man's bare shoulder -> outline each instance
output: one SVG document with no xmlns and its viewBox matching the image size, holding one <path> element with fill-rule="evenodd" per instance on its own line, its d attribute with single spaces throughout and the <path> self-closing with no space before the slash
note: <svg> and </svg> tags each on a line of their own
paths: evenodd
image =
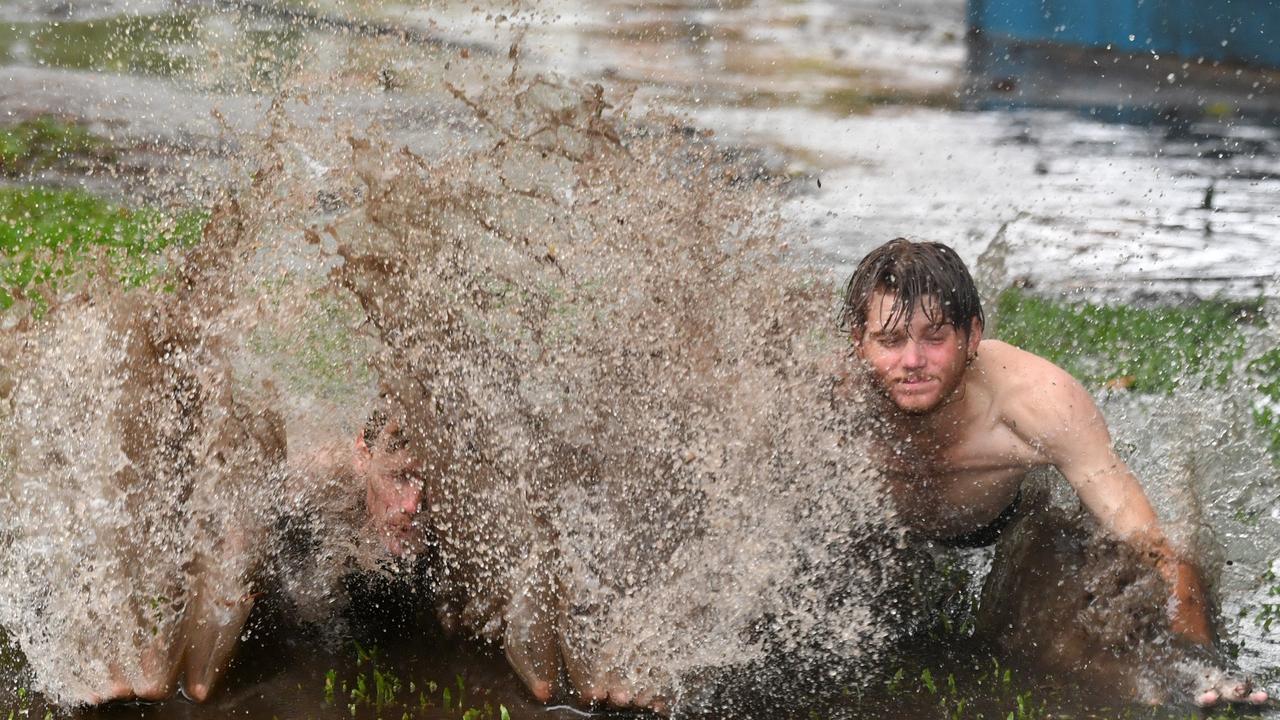
<svg viewBox="0 0 1280 720">
<path fill-rule="evenodd" d="M 1045 358 L 997 340 L 983 340 L 972 368 L 976 377 L 988 391 L 998 412 L 1022 433 L 1033 432 L 1041 426 L 1058 426 L 1068 418 L 1082 413 L 1091 414 L 1096 412 L 1092 399 L 1076 379 L 1064 370 Z"/>
<path fill-rule="evenodd" d="M 1070 375 L 1047 359 L 998 340 L 984 339 L 981 343 L 972 369 L 977 371 L 987 378 L 998 389 L 1016 392 L 1039 386 L 1047 382 L 1055 382 Z"/>
</svg>

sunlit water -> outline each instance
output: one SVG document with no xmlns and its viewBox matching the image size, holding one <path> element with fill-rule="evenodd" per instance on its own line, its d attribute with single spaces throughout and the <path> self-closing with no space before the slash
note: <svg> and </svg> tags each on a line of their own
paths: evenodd
<svg viewBox="0 0 1280 720">
<path fill-rule="evenodd" d="M 690 327 L 663 326 L 625 285 L 661 275 L 637 273 L 642 240 L 669 232 L 716 247 L 754 216 L 743 202 L 781 196 L 782 240 L 835 276 L 872 245 L 901 233 L 952 242 L 973 262 L 1005 225 L 999 282 L 1117 297 L 1183 292 L 1258 297 L 1277 270 L 1266 245 L 1273 230 L 1277 133 L 1268 128 L 1220 122 L 1174 129 L 1105 124 L 1059 112 L 992 113 L 894 107 L 846 116 L 830 95 L 845 86 L 897 88 L 915 98 L 954 92 L 963 60 L 961 9 L 954 2 L 886 9 L 855 2 L 718 7 L 538 6 L 524 44 L 524 64 L 636 89 L 635 127 L 664 127 L 641 119 L 645 108 L 678 113 L 689 126 L 715 128 L 720 146 L 628 136 L 629 148 L 760 185 L 688 203 L 652 158 L 590 170 L 636 184 L 588 202 L 563 184 L 582 153 L 613 153 L 609 140 L 556 133 L 549 146 L 571 149 L 567 166 L 520 155 L 547 149 L 533 141 L 489 155 L 498 133 L 440 82 L 470 90 L 482 109 L 505 113 L 510 96 L 481 92 L 506 77 L 511 24 L 465 5 L 418 10 L 340 5 L 315 10 L 348 23 L 300 29 L 277 14 L 182 8 L 173 40 L 96 59 L 48 50 L 30 36 L 56 20 L 90 23 L 137 13 L 171 17 L 169 7 L 14 3 L 4 17 L 23 26 L 7 40 L 9 86 L 0 103 L 20 116 L 56 111 L 87 118 L 123 146 L 123 176 L 87 183 L 123 198 L 187 202 L 249 192 L 246 174 L 271 165 L 261 148 L 275 152 L 280 169 L 250 208 L 234 285 L 277 305 L 257 316 L 234 308 L 211 323 L 231 346 L 220 358 L 249 403 L 270 379 L 292 452 L 317 436 L 347 437 L 372 402 L 375 378 L 355 367 L 320 376 L 288 351 L 330 323 L 358 326 L 357 298 L 384 327 L 409 322 L 410 314 L 370 310 L 370 291 L 334 295 L 321 307 L 312 304 L 338 242 L 387 256 L 386 237 L 404 241 L 395 256 L 420 272 L 379 287 L 404 291 L 416 313 L 452 306 L 451 284 L 507 263 L 547 315 L 533 320 L 481 305 L 472 321 L 532 333 L 561 331 L 554 306 L 565 292 L 607 317 L 590 337 L 509 345 L 466 335 L 449 367 L 421 360 L 422 339 L 364 331 L 364 345 L 339 349 L 345 359 L 381 352 L 377 375 L 393 385 L 415 375 L 461 378 L 470 399 L 455 411 L 503 424 L 492 449 L 517 466 L 538 467 L 541 443 L 615 438 L 614 474 L 582 487 L 552 472 L 550 487 L 494 476 L 453 490 L 490 510 L 461 539 L 484 535 L 484 547 L 456 546 L 441 586 L 509 600 L 543 522 L 563 533 L 555 552 L 577 580 L 577 605 L 614 608 L 579 621 L 582 657 L 671 676 L 753 664 L 768 652 L 740 639 L 759 617 L 793 604 L 792 643 L 828 642 L 856 675 L 883 644 L 864 597 L 823 619 L 777 586 L 805 593 L 823 586 L 791 567 L 795 548 L 855 546 L 863 527 L 834 519 L 871 497 L 856 483 L 798 527 L 785 526 L 833 475 L 801 479 L 773 505 L 760 505 L 764 476 L 738 465 L 708 471 L 731 481 L 716 494 L 699 485 L 693 505 L 676 502 L 691 481 L 624 452 L 625 442 L 703 459 L 733 446 L 733 425 L 694 439 L 688 430 L 778 405 L 796 410 L 783 447 L 799 457 L 812 439 L 802 431 L 832 418 L 799 418 L 807 393 L 790 388 L 771 398 L 732 394 L 778 358 L 752 358 L 736 379 L 715 373 L 704 380 L 730 392 L 694 408 L 645 400 L 651 388 L 681 381 L 626 354 L 645 345 L 605 341 L 654 321 L 653 339 L 674 342 L 672 359 L 700 367 Z M 1189 502 L 1214 534 L 1205 547 L 1222 553 L 1222 603 L 1245 668 L 1262 672 L 1279 664 L 1273 631 L 1237 611 L 1274 601 L 1260 576 L 1276 558 L 1275 475 L 1247 419 L 1253 398 L 1186 393 L 1167 400 L 1118 397 L 1103 404 L 1166 517 L 1186 517 Z M 312 656 L 305 641 L 267 632 L 248 637 L 222 697 L 211 706 L 121 710 L 159 716 L 340 716 L 346 708 L 323 703 L 327 667 L 351 670 L 351 651 L 340 643 Z M 29 591 L 74 562 L 10 567 L 8 619 L 30 637 L 45 617 L 67 622 L 67 633 L 45 633 L 34 685 L 53 692 L 96 666 L 57 650 L 97 629 Z M 455 653 L 427 619 L 413 621 L 424 643 L 382 639 L 397 674 L 447 684 L 460 667 L 514 712 L 537 713 L 499 657 Z M 431 241 L 405 228 L 438 211 L 457 222 L 445 246 L 468 243 L 464 224 L 497 220 L 507 242 L 532 241 L 533 250 L 486 249 L 432 266 Z M 94 517 L 131 521 L 137 513 L 67 476 L 62 512 L 45 496 L 26 496 L 29 509 L 7 522 L 85 512 L 72 534 L 92 548 Z M 44 363 L 91 397 L 65 404 L 110 406 L 111 338 L 101 337 L 99 381 L 49 335 L 35 343 Z M 95 458 L 79 477 L 106 479 L 113 434 L 109 419 L 89 417 L 49 425 L 78 428 L 63 455 Z M 385 203 L 392 217 L 351 223 L 388 167 L 412 177 L 415 160 L 394 154 L 402 143 L 418 153 L 428 170 Z M 581 413 L 627 401 L 625 390 L 589 376 L 613 352 L 637 384 L 628 421 L 608 430 Z M 606 220 L 650 224 L 651 232 L 616 237 L 609 254 L 574 249 Z M 645 193 L 698 213 L 720 211 L 711 228 L 687 228 L 636 200 Z M 299 605 L 345 597 L 327 576 L 283 578 Z M 746 326 L 732 302 L 720 309 L 724 335 L 705 334 L 707 345 L 738 355 L 731 332 Z M 535 523 L 496 497 L 514 489 L 547 504 Z M 185 532 L 172 529 L 153 550 L 174 561 L 191 552 Z M 390 141 L 382 156 L 352 156 L 347 134 Z M 627 557 L 626 547 L 641 544 L 667 552 L 665 568 Z M 828 300 L 771 301 L 814 321 Z M 53 418 L 37 393 L 26 396 L 25 426 Z M 609 501 L 652 494 L 660 482 L 675 483 L 658 506 Z M 347 217 L 314 248 L 298 231 Z M 676 251 L 661 258 L 674 281 L 695 268 Z M 114 565 L 83 581 L 110 598 Z M 873 714 L 917 717 L 923 710 L 905 701 Z M 414 28 L 409 43 L 378 37 L 383 26 Z M 520 382 L 492 358 L 540 369 Z M 521 425 L 538 412 L 563 419 L 551 430 Z M 548 219 L 565 210 L 578 230 L 549 229 Z M 724 287 L 742 292 L 753 286 L 740 267 Z M 527 353 L 573 349 L 559 365 Z M 264 121 L 281 87 L 289 89 L 271 125 Z M 77 437 L 105 442 L 103 453 L 86 454 Z M 496 121 L 538 130 L 520 113 Z M 421 656 L 463 658 L 423 669 Z M 361 554 L 336 536 L 333 553 Z M 283 290 L 265 280 L 279 272 L 291 278 Z M 782 189 L 761 180 L 770 176 L 794 179 Z M 854 589 L 873 597 L 881 578 Z M 789 689 L 804 708 L 804 681 Z M 170 517 L 161 494 L 154 517 Z M 602 285 L 624 301 L 601 300 Z M 27 467 L 28 483 L 49 479 Z M 512 205 L 510 192 L 536 192 Z M 715 572 L 750 567 L 737 578 Z"/>
</svg>

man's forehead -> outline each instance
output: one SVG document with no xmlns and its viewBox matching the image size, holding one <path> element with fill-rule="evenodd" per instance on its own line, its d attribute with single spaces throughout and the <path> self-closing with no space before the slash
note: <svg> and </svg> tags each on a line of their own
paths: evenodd
<svg viewBox="0 0 1280 720">
<path fill-rule="evenodd" d="M 948 324 L 937 296 L 928 296 L 915 301 L 911 308 L 897 308 L 897 294 L 890 291 L 877 290 L 872 296 L 868 308 L 868 328 L 879 328 L 884 331 L 902 330 L 907 323 L 919 326 L 937 327 Z"/>
</svg>

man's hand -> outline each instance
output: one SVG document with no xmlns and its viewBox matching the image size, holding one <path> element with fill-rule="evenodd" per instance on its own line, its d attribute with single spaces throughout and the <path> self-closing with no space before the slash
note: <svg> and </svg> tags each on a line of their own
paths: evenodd
<svg viewBox="0 0 1280 720">
<path fill-rule="evenodd" d="M 1216 668 L 1208 668 L 1200 674 L 1193 699 L 1196 705 L 1203 708 L 1212 707 L 1222 703 L 1248 703 L 1252 705 L 1262 705 L 1269 702 L 1269 694 L 1265 689 L 1254 688 L 1248 679 Z"/>
<path fill-rule="evenodd" d="M 1208 612 L 1205 592 L 1197 569 L 1191 563 L 1176 557 L 1166 545 L 1158 554 L 1157 567 L 1170 589 L 1168 611 L 1172 630 L 1181 637 L 1197 645 L 1212 648 L 1212 639 L 1208 626 Z M 1211 707 L 1223 702 L 1260 705 L 1268 701 L 1269 695 L 1264 689 L 1254 689 L 1249 679 L 1217 669 L 1207 669 L 1201 675 L 1193 692 L 1193 701 L 1199 707 Z"/>
</svg>

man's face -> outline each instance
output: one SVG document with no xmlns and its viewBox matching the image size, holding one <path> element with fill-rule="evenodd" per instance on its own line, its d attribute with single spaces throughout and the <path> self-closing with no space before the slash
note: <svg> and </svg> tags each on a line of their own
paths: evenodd
<svg viewBox="0 0 1280 720">
<path fill-rule="evenodd" d="M 868 365 L 883 392 L 894 405 L 904 412 L 912 414 L 926 414 L 939 408 L 956 395 L 963 380 L 969 357 L 975 353 L 981 338 L 981 329 L 976 319 L 968 336 L 949 324 L 934 324 L 928 316 L 941 319 L 942 315 L 934 299 L 932 307 L 926 307 L 924 302 L 917 304 L 908 321 L 899 317 L 890 325 L 894 295 L 877 289 L 873 294 L 868 305 L 867 321 L 861 338 L 854 338 L 857 353 Z"/>
<path fill-rule="evenodd" d="M 390 451 L 384 450 L 384 437 L 371 450 L 360 437 L 356 442 L 357 471 L 366 482 L 366 508 L 371 525 L 390 553 L 399 557 L 419 551 L 423 542 L 423 533 L 416 520 L 423 501 L 423 481 L 417 464 L 405 449 Z"/>
</svg>

